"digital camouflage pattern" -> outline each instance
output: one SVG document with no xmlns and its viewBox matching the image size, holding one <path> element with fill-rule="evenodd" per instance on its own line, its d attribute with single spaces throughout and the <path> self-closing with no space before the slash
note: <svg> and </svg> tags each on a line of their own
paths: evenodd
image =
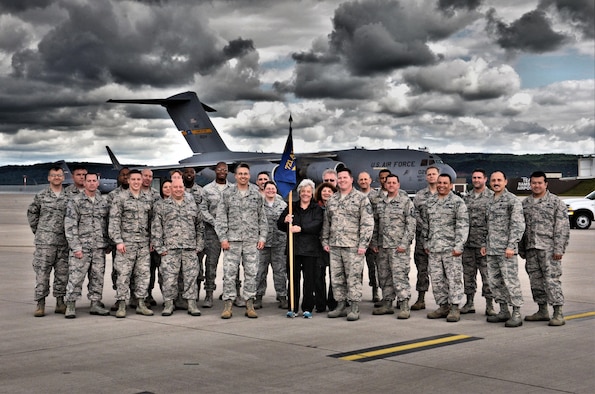
<svg viewBox="0 0 595 394">
<path fill-rule="evenodd" d="M 53 293 L 54 297 L 63 297 L 66 293 L 66 288 L 68 277 L 68 247 L 64 231 L 64 220 L 68 199 L 63 190 L 58 196 L 48 187 L 34 196 L 33 202 L 29 206 L 27 212 L 27 218 L 31 229 L 34 235 L 35 250 L 32 264 L 36 275 L 36 285 L 34 293 L 35 302 L 49 296 L 49 280 L 52 269 L 54 270 Z"/>
<path fill-rule="evenodd" d="M 489 285 L 495 300 L 499 303 L 505 303 L 517 307 L 523 306 L 523 301 L 518 272 L 518 244 L 521 239 L 525 229 L 525 222 L 521 202 L 511 193 L 506 188 L 500 197 L 492 196 L 487 212 L 487 220 L 488 234 L 486 240 L 486 247 Z M 508 259 L 505 255 L 506 248 L 512 250 L 515 254 Z"/>
<path fill-rule="evenodd" d="M 325 210 L 322 233 L 322 245 L 330 247 L 330 278 L 334 297 L 338 302 L 347 300 L 357 302 L 361 301 L 362 295 L 362 278 L 365 256 L 358 254 L 358 249 L 367 249 L 370 244 L 374 228 L 374 217 L 372 207 L 368 198 L 358 190 L 353 189 L 343 198 L 340 193 L 336 193 L 329 199 Z"/>
<path fill-rule="evenodd" d="M 102 299 L 104 281 L 106 249 L 109 249 L 109 240 L 107 227 L 109 212 L 109 208 L 106 197 L 98 193 L 91 199 L 83 192 L 76 195 L 69 201 L 65 221 L 65 234 L 70 248 L 69 265 L 69 273 L 66 297 L 66 301 L 76 301 L 81 298 L 81 293 L 84 280 L 87 275 L 89 276 L 88 292 L 87 296 L 90 301 L 98 301 Z M 82 252 L 83 256 L 79 259 L 74 256 L 74 252 Z"/>
<path fill-rule="evenodd" d="M 531 196 L 527 197 L 522 203 L 526 226 L 525 232 L 519 246 L 520 255 L 526 259 L 526 271 L 529 277 L 533 299 L 538 304 L 549 304 L 555 306 L 560 306 L 564 304 L 564 299 L 561 282 L 562 268 L 562 259 L 557 260 L 553 258 L 554 254 L 563 255 L 569 242 L 570 229 L 566 205 L 558 197 L 546 190 L 546 194 L 537 200 Z"/>
<path fill-rule="evenodd" d="M 379 282 L 382 292 L 383 299 L 392 301 L 396 298 L 400 301 L 410 298 L 411 294 L 409 281 L 410 261 L 410 246 L 414 238 L 416 222 L 414 205 L 407 195 L 398 194 L 394 199 L 390 199 L 386 196 L 376 201 L 374 234 L 370 246 L 379 248 L 377 263 Z M 398 247 L 405 249 L 404 253 L 396 251 Z"/>
</svg>

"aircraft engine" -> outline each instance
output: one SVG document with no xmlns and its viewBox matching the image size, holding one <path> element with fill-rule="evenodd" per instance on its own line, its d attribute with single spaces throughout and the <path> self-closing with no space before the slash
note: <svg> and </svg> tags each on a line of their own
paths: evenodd
<svg viewBox="0 0 595 394">
<path fill-rule="evenodd" d="M 321 183 L 323 182 L 322 173 L 327 169 L 332 169 L 336 171 L 346 166 L 342 162 L 331 160 L 326 160 L 316 161 L 309 164 L 306 170 L 306 176 L 317 184 Z"/>
<path fill-rule="evenodd" d="M 250 182 L 255 184 L 257 179 L 258 173 L 265 171 L 269 174 L 271 180 L 275 179 L 274 178 L 274 172 L 278 166 L 278 164 L 270 163 L 247 163 L 250 167 Z"/>
</svg>

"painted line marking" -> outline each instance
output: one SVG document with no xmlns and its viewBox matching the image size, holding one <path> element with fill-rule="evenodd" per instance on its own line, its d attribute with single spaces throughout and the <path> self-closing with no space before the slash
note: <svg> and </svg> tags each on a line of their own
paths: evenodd
<svg viewBox="0 0 595 394">
<path fill-rule="evenodd" d="M 567 316 L 565 316 L 565 320 L 579 319 L 580 318 L 591 317 L 595 316 L 595 311 L 591 312 L 587 312 L 575 314 Z"/>
<path fill-rule="evenodd" d="M 401 342 L 349 352 L 331 355 L 328 357 L 338 358 L 347 361 L 352 361 L 365 362 L 424 350 L 482 339 L 482 338 L 459 334 L 445 334 L 442 335 Z"/>
</svg>

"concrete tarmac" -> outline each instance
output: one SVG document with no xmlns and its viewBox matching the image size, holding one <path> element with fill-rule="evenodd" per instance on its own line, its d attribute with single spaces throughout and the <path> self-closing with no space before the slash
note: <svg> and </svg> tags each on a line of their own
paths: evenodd
<svg viewBox="0 0 595 394">
<path fill-rule="evenodd" d="M 281 393 L 430 393 L 592 393 L 595 389 L 595 227 L 588 230 L 571 230 L 570 244 L 564 259 L 563 287 L 566 300 L 564 311 L 568 323 L 561 327 L 549 327 L 546 322 L 525 322 L 520 328 L 505 328 L 503 324 L 490 324 L 485 321 L 483 297 L 476 296 L 476 314 L 463 315 L 458 323 L 426 319 L 426 313 L 436 308 L 432 294 L 427 294 L 427 310 L 413 311 L 409 320 L 397 320 L 395 315 L 372 316 L 371 292 L 365 280 L 360 321 L 349 322 L 342 318 L 330 319 L 324 314 L 315 314 L 313 319 L 285 318 L 285 311 L 278 309 L 270 276 L 264 308 L 258 311 L 258 319 L 246 319 L 243 308 L 234 308 L 232 320 L 221 320 L 222 301 L 216 300 L 214 309 L 201 308 L 202 316 L 193 318 L 184 311 L 177 311 L 170 317 L 161 317 L 161 295 L 157 289 L 155 317 L 137 316 L 131 308 L 126 319 L 90 315 L 86 293 L 77 304 L 77 319 L 67 319 L 54 312 L 55 298 L 48 297 L 45 318 L 32 317 L 35 306 L 33 299 L 34 275 L 32 267 L 33 237 L 26 221 L 26 208 L 33 198 L 32 194 L 0 194 L 0 393 Z M 519 269 L 525 303 L 522 309 L 523 316 L 535 312 L 538 307 L 533 303 L 523 260 L 519 259 Z M 115 292 L 111 289 L 108 268 L 103 298 L 107 306 L 113 304 Z M 414 287 L 416 271 L 413 261 L 410 278 Z M 221 276 L 219 272 L 216 296 L 221 293 Z"/>
</svg>

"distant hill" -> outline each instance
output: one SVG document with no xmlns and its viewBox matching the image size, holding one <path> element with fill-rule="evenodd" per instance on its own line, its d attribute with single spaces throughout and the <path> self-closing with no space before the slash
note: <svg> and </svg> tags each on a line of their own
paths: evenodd
<svg viewBox="0 0 595 394">
<path fill-rule="evenodd" d="M 496 170 L 501 170 L 505 172 L 508 178 L 517 178 L 529 176 L 533 171 L 540 170 L 547 172 L 561 172 L 563 177 L 570 177 L 577 176 L 579 155 L 561 154 L 528 154 L 524 155 L 477 153 L 452 154 L 448 153 L 437 153 L 444 161 L 454 168 L 459 177 L 466 177 L 469 183 L 471 174 L 474 168 L 483 168 L 489 173 Z M 7 185 L 23 184 L 23 175 L 27 175 L 27 184 L 47 184 L 47 173 L 52 163 L 42 163 L 28 166 L 12 165 L 0 167 L 0 185 Z M 78 164 L 85 165 L 89 171 L 100 173 L 103 178 L 116 178 L 118 172 L 113 170 L 111 164 L 79 162 L 68 162 L 70 169 Z"/>
</svg>

